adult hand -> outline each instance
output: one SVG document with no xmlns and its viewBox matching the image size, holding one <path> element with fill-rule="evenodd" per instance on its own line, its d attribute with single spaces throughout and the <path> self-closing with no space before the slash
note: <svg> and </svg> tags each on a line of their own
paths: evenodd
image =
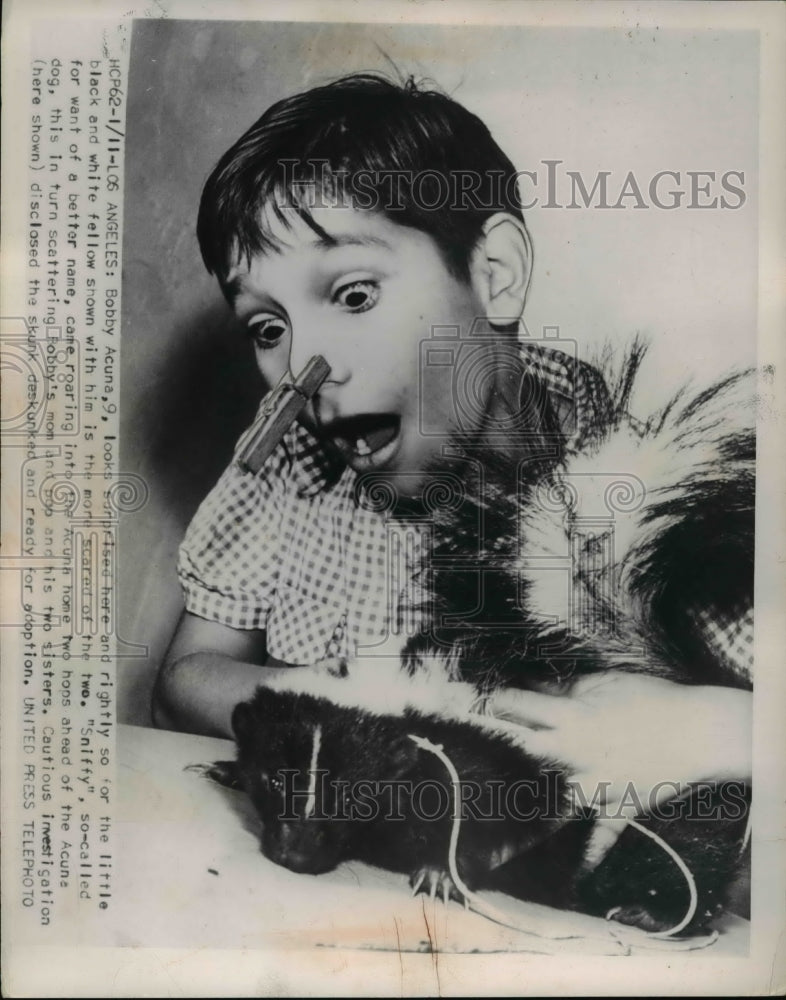
<svg viewBox="0 0 786 1000">
<path fill-rule="evenodd" d="M 638 812 L 638 802 L 647 810 L 675 794 L 689 782 L 751 778 L 751 719 L 752 697 L 749 691 L 710 686 L 689 686 L 646 675 L 612 671 L 580 678 L 567 694 L 558 696 L 511 689 L 500 690 L 491 698 L 490 712 L 526 727 L 525 745 L 532 753 L 562 762 L 570 768 L 573 781 L 581 787 L 587 801 L 621 806 L 625 815 Z"/>
</svg>

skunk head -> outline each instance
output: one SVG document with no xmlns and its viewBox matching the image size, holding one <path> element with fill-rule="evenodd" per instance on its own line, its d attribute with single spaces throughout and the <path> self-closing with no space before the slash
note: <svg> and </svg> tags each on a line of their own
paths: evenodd
<svg viewBox="0 0 786 1000">
<path fill-rule="evenodd" d="M 238 764 L 242 782 L 262 822 L 261 850 L 268 859 L 293 871 L 314 874 L 330 871 L 343 861 L 358 857 L 360 840 L 368 835 L 367 821 L 375 812 L 368 806 L 360 813 L 353 797 L 361 782 L 372 791 L 375 779 L 400 777 L 417 761 L 416 749 L 391 719 L 345 707 L 306 694 L 260 687 L 251 701 L 237 705 L 232 720 L 238 751 Z"/>
<path fill-rule="evenodd" d="M 328 779 L 330 734 L 316 707 L 316 699 L 259 688 L 253 700 L 236 706 L 232 721 L 238 748 L 238 763 L 243 781 L 262 822 L 261 848 L 264 855 L 272 861 L 294 871 L 315 874 L 331 870 L 349 854 L 352 831 L 349 824 L 331 822 L 339 807 Z"/>
</svg>

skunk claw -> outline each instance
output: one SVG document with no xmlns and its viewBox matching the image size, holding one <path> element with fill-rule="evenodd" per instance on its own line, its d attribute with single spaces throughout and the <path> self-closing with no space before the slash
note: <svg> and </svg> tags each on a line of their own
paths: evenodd
<svg viewBox="0 0 786 1000">
<path fill-rule="evenodd" d="M 649 933 L 656 933 L 664 931 L 669 926 L 669 922 L 654 916 L 642 905 L 616 906 L 608 911 L 606 918 L 627 926 L 636 927 Z"/>
<path fill-rule="evenodd" d="M 215 761 L 213 762 L 204 762 L 191 764 L 184 767 L 184 771 L 195 773 L 224 787 L 237 790 L 243 788 L 238 767 L 236 761 Z"/>
<path fill-rule="evenodd" d="M 421 892 L 427 892 L 433 902 L 439 896 L 446 907 L 452 898 L 453 899 L 467 906 L 467 900 L 463 893 L 458 889 L 449 873 L 441 868 L 428 866 L 424 866 L 415 871 L 410 878 L 413 896 Z"/>
<path fill-rule="evenodd" d="M 195 763 L 184 766 L 183 770 L 189 772 L 197 773 L 205 776 L 213 766 L 213 764 L 209 762 L 202 762 L 200 763 Z"/>
</svg>

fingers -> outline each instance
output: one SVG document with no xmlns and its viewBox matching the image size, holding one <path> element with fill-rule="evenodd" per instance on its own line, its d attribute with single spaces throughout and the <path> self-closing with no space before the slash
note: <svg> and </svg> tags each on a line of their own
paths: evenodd
<svg viewBox="0 0 786 1000">
<path fill-rule="evenodd" d="M 598 820 L 594 826 L 585 853 L 584 862 L 590 868 L 596 867 L 614 844 L 624 829 L 624 825 L 618 821 Z"/>
<path fill-rule="evenodd" d="M 566 760 L 563 750 L 563 742 L 559 740 L 557 730 L 542 729 L 536 730 L 520 727 L 514 741 L 531 755 L 550 760 L 558 760 L 564 764 L 573 766 L 574 762 Z"/>
<path fill-rule="evenodd" d="M 576 710 L 569 697 L 548 695 L 533 691 L 525 691 L 507 688 L 494 692 L 488 701 L 488 708 L 493 715 L 530 727 L 555 728 L 563 726 L 571 720 Z"/>
</svg>

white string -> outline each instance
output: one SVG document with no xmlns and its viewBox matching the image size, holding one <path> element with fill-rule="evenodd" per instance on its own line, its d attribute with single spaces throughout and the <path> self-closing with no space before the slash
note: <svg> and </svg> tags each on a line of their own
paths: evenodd
<svg viewBox="0 0 786 1000">
<path fill-rule="evenodd" d="M 512 922 L 504 912 L 481 899 L 469 889 L 459 874 L 456 861 L 457 849 L 461 820 L 460 809 L 461 795 L 459 774 L 441 745 L 434 744 L 430 740 L 410 733 L 409 738 L 418 746 L 436 755 L 444 764 L 449 774 L 454 789 L 454 813 L 448 851 L 448 865 L 451 877 L 458 891 L 462 893 L 472 909 L 479 914 L 506 927 L 529 934 L 542 934 L 538 930 Z M 694 878 L 682 859 L 672 847 L 651 831 L 634 820 L 627 820 L 628 823 L 658 843 L 673 859 L 685 877 L 689 888 L 690 900 L 688 911 L 679 924 L 669 930 L 660 932 L 638 932 L 642 937 L 642 944 L 647 938 L 666 939 L 677 933 L 689 924 L 695 914 L 698 900 Z M 689 942 L 678 942 L 685 948 L 702 947 L 713 943 L 719 937 L 716 931 L 709 936 Z M 549 931 L 544 925 L 542 937 L 583 937 L 578 933 L 555 933 L 553 929 Z M 630 943 L 637 944 L 636 939 L 628 937 Z M 615 929 L 613 936 L 618 937 L 620 932 Z"/>
<path fill-rule="evenodd" d="M 647 932 L 651 937 L 665 938 L 675 935 L 689 925 L 695 914 L 698 903 L 698 896 L 694 877 L 681 857 L 666 841 L 649 829 L 635 820 L 628 818 L 626 823 L 653 840 L 670 856 L 682 873 L 686 880 L 689 889 L 690 899 L 688 910 L 680 922 L 668 930 L 657 932 Z"/>
<path fill-rule="evenodd" d="M 469 906 L 479 914 L 499 924 L 524 933 L 556 938 L 561 937 L 582 937 L 578 932 L 555 932 L 544 925 L 542 932 L 531 926 L 525 926 L 512 922 L 507 914 L 483 900 L 470 890 L 459 874 L 456 861 L 457 847 L 461 820 L 460 811 L 460 778 L 452 762 L 440 745 L 433 744 L 430 740 L 410 733 L 408 737 L 420 747 L 434 754 L 442 761 L 449 773 L 454 790 L 454 813 L 448 851 L 448 864 L 451 877 L 458 891 L 462 893 Z"/>
</svg>

